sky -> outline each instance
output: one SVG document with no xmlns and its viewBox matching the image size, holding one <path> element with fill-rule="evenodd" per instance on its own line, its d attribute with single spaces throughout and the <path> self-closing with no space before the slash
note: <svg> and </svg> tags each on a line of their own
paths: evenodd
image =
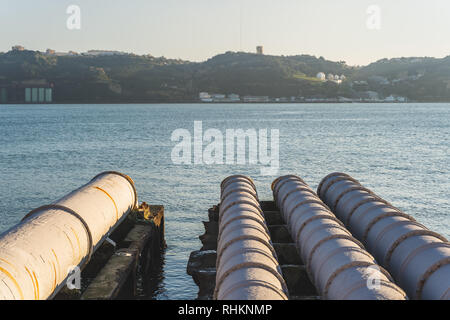
<svg viewBox="0 0 450 320">
<path fill-rule="evenodd" d="M 444 57 L 450 55 L 450 0 L 217 0 L 0 0 L 0 52 L 9 51 L 13 45 L 20 44 L 31 50 L 45 51 L 48 47 L 59 51 L 72 51 L 83 52 L 91 49 L 114 50 L 195 61 L 203 61 L 215 55 L 229 51 L 255 52 L 257 45 L 263 45 L 265 54 L 278 55 L 312 54 L 336 61 L 345 61 L 351 65 L 364 65 L 383 58 L 418 56 Z M 72 14 L 67 14 L 67 8 L 74 4 L 80 8 L 80 29 L 68 29 L 67 20 L 74 21 Z"/>
</svg>

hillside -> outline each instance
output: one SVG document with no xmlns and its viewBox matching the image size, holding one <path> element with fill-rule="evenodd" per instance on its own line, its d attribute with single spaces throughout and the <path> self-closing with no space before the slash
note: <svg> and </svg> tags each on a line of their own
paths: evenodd
<svg viewBox="0 0 450 320">
<path fill-rule="evenodd" d="M 244 96 L 249 95 L 277 97 L 314 97 L 329 98 L 342 97 L 353 98 L 358 97 L 369 91 L 376 91 L 383 97 L 395 94 L 417 101 L 450 101 L 450 57 L 442 59 L 428 58 L 404 58 L 378 61 L 367 66 L 358 68 L 349 66 L 342 62 L 335 62 L 307 55 L 289 56 L 274 56 L 227 52 L 200 63 L 186 61 L 135 55 L 90 56 L 86 55 L 70 56 L 53 56 L 34 51 L 11 51 L 0 55 L 0 86 L 40 80 L 54 84 L 54 102 L 68 102 L 182 102 L 197 101 L 199 92 L 234 93 Z M 344 75 L 347 79 L 340 84 L 330 81 L 319 81 L 315 76 L 320 72 L 336 75 Z"/>
</svg>

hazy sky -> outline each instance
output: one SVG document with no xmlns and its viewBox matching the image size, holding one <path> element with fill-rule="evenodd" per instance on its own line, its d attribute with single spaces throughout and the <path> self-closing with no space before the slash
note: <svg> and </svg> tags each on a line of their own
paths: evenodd
<svg viewBox="0 0 450 320">
<path fill-rule="evenodd" d="M 450 0 L 225 0 L 26 0 L 0 0 L 0 51 L 8 51 L 13 44 L 21 44 L 30 49 L 43 51 L 48 48 L 64 51 L 72 50 L 83 52 L 92 49 L 107 49 L 200 61 L 227 51 L 255 51 L 256 45 L 263 45 L 267 54 L 282 55 L 311 54 L 333 60 L 344 60 L 351 64 L 366 64 L 385 57 L 416 56 L 429 56 L 442 57 L 450 55 Z M 68 5 L 78 5 L 81 9 L 81 30 L 69 30 L 65 24 L 69 16 L 66 12 Z M 379 30 L 366 27 L 370 16 L 366 11 L 370 5 L 377 5 L 381 10 L 381 22 Z"/>
</svg>

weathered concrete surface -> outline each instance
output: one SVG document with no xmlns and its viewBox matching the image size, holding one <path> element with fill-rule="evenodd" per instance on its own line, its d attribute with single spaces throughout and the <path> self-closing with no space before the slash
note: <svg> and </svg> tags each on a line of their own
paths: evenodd
<svg viewBox="0 0 450 320">
<path fill-rule="evenodd" d="M 194 281 L 197 285 L 199 287 L 198 300 L 211 300 L 213 297 L 213 293 L 215 288 L 216 280 L 216 266 L 217 252 L 214 250 L 208 250 L 204 251 L 195 251 L 191 253 L 187 267 L 187 274 L 191 275 Z"/>
<path fill-rule="evenodd" d="M 191 275 L 199 288 L 197 299 L 200 300 L 212 300 L 216 282 L 217 241 L 219 228 L 218 229 L 219 211 L 219 206 L 214 206 L 208 210 L 209 221 L 203 222 L 205 229 L 205 234 L 198 236 L 202 243 L 202 247 L 201 250 L 192 252 L 189 259 L 187 267 L 187 274 Z"/>
<path fill-rule="evenodd" d="M 287 264 L 281 266 L 284 277 L 288 286 L 289 291 L 290 295 L 298 297 L 297 299 L 302 299 L 299 297 L 317 297 L 317 293 L 315 288 L 309 279 L 307 272 L 306 267 L 302 265 L 291 265 Z"/>
<path fill-rule="evenodd" d="M 82 290 L 63 290 L 55 299 L 92 299 L 97 300 L 123 298 L 132 298 L 136 295 L 138 278 L 144 291 L 150 292 L 155 285 L 156 273 L 160 272 L 162 262 L 162 253 L 166 245 L 164 237 L 164 207 L 157 205 L 149 205 L 144 202 L 140 207 L 129 215 L 110 237 L 117 246 L 105 241 L 82 273 Z M 135 258 L 134 266 L 130 263 Z M 126 253 L 131 252 L 133 257 Z"/>
<path fill-rule="evenodd" d="M 274 243 L 273 245 L 275 250 L 277 254 L 278 260 L 281 265 L 303 265 L 303 263 L 300 256 L 294 243 Z"/>
<path fill-rule="evenodd" d="M 88 288 L 83 294 L 81 298 L 83 300 L 112 300 L 118 298 L 120 295 L 133 296 L 135 292 L 125 292 L 126 290 L 130 291 L 134 291 L 134 285 L 131 283 L 135 281 L 135 276 L 139 252 L 135 249 L 120 249 L 115 253 L 93 281 Z"/>
<path fill-rule="evenodd" d="M 272 241 L 272 242 L 277 243 L 291 243 L 293 242 L 288 229 L 287 229 L 286 225 L 269 225 L 269 229 Z"/>
<path fill-rule="evenodd" d="M 280 214 L 279 211 L 264 211 L 264 215 L 267 225 L 283 225 L 284 223 Z"/>
</svg>

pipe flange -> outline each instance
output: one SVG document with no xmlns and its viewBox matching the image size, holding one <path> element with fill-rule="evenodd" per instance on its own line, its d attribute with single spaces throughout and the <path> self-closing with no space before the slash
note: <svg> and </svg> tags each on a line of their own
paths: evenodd
<svg viewBox="0 0 450 320">
<path fill-rule="evenodd" d="M 313 190 L 303 186 L 299 187 L 301 188 L 297 188 L 288 192 L 288 193 L 283 196 L 279 209 L 283 211 L 284 211 L 284 205 L 288 197 L 294 193 L 298 192 L 302 192 L 302 191 L 310 193 L 314 198 L 318 198 L 317 197 Z M 302 195 L 303 197 L 303 194 Z"/>
<path fill-rule="evenodd" d="M 226 198 L 231 194 L 240 192 L 245 193 L 247 193 L 251 195 L 257 200 L 259 201 L 257 193 L 247 189 L 235 189 L 231 190 L 221 196 L 222 202 Z"/>
<path fill-rule="evenodd" d="M 351 176 L 347 174 L 340 172 L 336 172 L 328 175 L 324 178 L 321 181 L 318 186 L 317 191 L 317 193 L 320 197 L 321 190 L 323 186 L 327 180 L 333 177 L 340 176 L 345 176 L 351 178 Z"/>
<path fill-rule="evenodd" d="M 387 271 L 383 268 L 374 263 L 369 262 L 357 261 L 345 265 L 341 267 L 332 274 L 328 280 L 325 286 L 323 294 L 325 296 L 327 296 L 329 288 L 336 277 L 342 272 L 350 268 L 355 267 L 369 267 L 374 266 L 380 270 L 388 279 L 391 279 L 391 277 Z"/>
<path fill-rule="evenodd" d="M 327 215 L 321 214 L 323 215 L 317 215 L 310 218 L 305 221 L 301 226 L 296 233 L 296 238 L 297 242 L 299 240 L 299 236 L 303 231 L 303 230 L 310 222 L 321 219 L 326 220 L 330 220 L 335 222 L 343 228 L 345 228 L 345 227 L 341 221 L 339 219 L 332 215 Z"/>
<path fill-rule="evenodd" d="M 89 245 L 88 243 L 89 250 L 87 258 L 83 264 L 81 268 L 82 269 L 88 264 L 92 257 L 94 249 L 93 239 L 91 231 L 88 225 L 84 219 L 77 213 L 73 210 L 65 206 L 55 204 L 45 205 L 35 209 L 31 211 L 26 215 L 22 218 L 21 223 L 30 218 L 36 213 L 45 210 L 60 210 L 69 214 L 73 216 L 79 220 L 82 224 L 86 232 L 88 239 Z"/>
<path fill-rule="evenodd" d="M 300 178 L 296 176 L 286 176 L 281 178 L 284 180 L 282 182 L 280 178 L 281 183 L 276 185 L 273 192 L 274 194 L 274 198 L 277 199 L 279 191 L 283 185 L 289 182 L 298 182 L 306 187 L 308 187 L 308 185 Z"/>
<path fill-rule="evenodd" d="M 352 236 L 350 235 L 337 234 L 339 235 L 333 235 L 325 238 L 320 241 L 314 246 L 309 255 L 307 258 L 307 268 L 310 269 L 311 265 L 310 266 L 311 262 L 313 256 L 320 246 L 324 243 L 330 240 L 337 239 L 345 239 L 353 242 L 357 245 L 362 249 L 365 250 L 364 246 L 357 240 Z"/>
<path fill-rule="evenodd" d="M 237 178 L 242 178 L 248 181 L 250 184 L 255 190 L 256 192 L 256 187 L 253 180 L 249 177 L 244 175 L 233 175 L 224 179 L 221 183 L 221 190 L 223 190 L 226 186 L 227 183 L 231 180 Z"/>
<path fill-rule="evenodd" d="M 406 299 L 404 300 L 408 300 L 408 298 L 405 292 L 399 287 L 392 282 L 390 281 L 383 280 L 379 280 L 381 286 L 388 287 L 394 290 L 398 293 L 402 295 Z M 347 293 L 342 297 L 342 300 L 347 300 L 347 297 L 356 290 L 367 286 L 367 283 L 363 282 L 358 284 L 357 284 L 349 289 Z"/>
<path fill-rule="evenodd" d="M 91 181 L 91 182 L 95 180 L 101 176 L 108 174 L 118 175 L 126 179 L 131 185 L 134 193 L 135 199 L 135 203 L 133 208 L 131 209 L 134 210 L 138 207 L 138 194 L 136 189 L 135 184 L 131 177 L 130 177 L 127 175 L 117 171 L 105 171 L 107 172 L 103 172 L 95 176 Z"/>
<path fill-rule="evenodd" d="M 316 277 L 320 275 L 323 267 L 328 260 L 335 255 L 339 253 L 344 252 L 352 251 L 360 253 L 375 261 L 374 257 L 371 254 L 359 247 L 353 246 L 354 247 L 348 246 L 344 246 L 346 247 L 338 247 L 330 252 L 322 261 L 322 262 L 318 267 L 315 273 Z M 319 281 L 315 277 L 314 282 L 316 283 Z"/>
<path fill-rule="evenodd" d="M 287 223 L 289 222 L 293 212 L 300 207 L 307 204 L 317 204 L 323 206 L 324 211 L 328 211 L 334 216 L 333 214 L 325 204 L 319 199 L 310 199 L 301 202 L 297 204 L 292 208 L 290 212 L 287 213 L 286 221 Z"/>
<path fill-rule="evenodd" d="M 357 209 L 361 206 L 367 203 L 374 202 L 380 202 L 384 204 L 390 208 L 397 211 L 401 212 L 400 209 L 399 209 L 395 207 L 387 201 L 381 198 L 374 194 L 370 194 L 370 197 L 372 198 L 366 199 L 365 199 L 357 203 L 350 211 L 345 223 L 347 226 L 350 222 L 351 218 Z"/>
<path fill-rule="evenodd" d="M 362 191 L 366 192 L 371 195 L 374 195 L 372 191 L 362 186 L 356 186 L 345 190 L 339 195 L 332 207 L 333 207 L 333 211 L 336 210 L 337 207 L 340 200 L 347 194 L 354 191 Z"/>
<path fill-rule="evenodd" d="M 422 300 L 422 294 L 423 288 L 426 282 L 431 275 L 443 266 L 450 264 L 450 257 L 448 257 L 431 266 L 424 274 L 419 281 L 418 284 L 416 292 L 416 296 L 418 300 Z M 444 296 L 447 294 L 448 290 L 447 291 L 444 295 Z"/>
<path fill-rule="evenodd" d="M 413 222 L 417 222 L 413 217 L 400 211 L 391 211 L 393 212 L 388 212 L 381 215 L 376 218 L 369 223 L 364 232 L 364 234 L 362 238 L 362 242 L 365 242 L 370 231 L 373 226 L 381 220 L 388 217 L 396 217 L 394 216 L 403 217 Z"/>
<path fill-rule="evenodd" d="M 274 180 L 271 185 L 271 189 L 273 192 L 275 188 L 277 183 L 281 181 L 280 180 L 286 179 L 293 178 L 302 182 L 306 184 L 303 179 L 296 175 L 287 175 L 280 177 Z"/>
<path fill-rule="evenodd" d="M 402 263 L 398 272 L 399 275 L 403 274 L 408 265 L 411 261 L 413 259 L 420 253 L 424 251 L 432 248 L 441 247 L 445 247 L 450 248 L 450 243 L 444 242 L 432 242 L 434 243 L 429 243 L 418 248 L 411 252 L 407 257 Z"/>
<path fill-rule="evenodd" d="M 244 240 L 252 240 L 260 242 L 266 246 L 271 252 L 275 257 L 276 255 L 275 249 L 271 246 L 270 242 L 267 241 L 259 237 L 253 236 L 245 235 L 233 239 L 225 244 L 221 249 L 219 254 L 219 250 L 217 250 L 217 253 L 216 266 L 218 266 L 224 251 L 232 244 L 239 241 Z"/>
<path fill-rule="evenodd" d="M 320 190 L 321 194 L 325 194 L 323 195 L 325 196 L 331 186 L 338 182 L 343 181 L 347 181 L 352 182 L 358 185 L 362 185 L 357 180 L 349 176 L 341 176 L 343 177 L 338 177 L 327 184 L 326 188 L 322 191 L 323 190 Z M 323 186 L 324 185 L 320 186 L 323 187 Z"/>
<path fill-rule="evenodd" d="M 447 242 L 447 239 L 439 234 L 435 232 L 428 230 L 414 230 L 403 235 L 395 241 L 391 247 L 389 249 L 384 259 L 384 265 L 387 267 L 391 266 L 390 265 L 390 261 L 392 257 L 392 255 L 395 250 L 402 242 L 411 237 L 418 236 L 431 236 L 436 238 L 444 242 L 444 243 Z"/>
</svg>

